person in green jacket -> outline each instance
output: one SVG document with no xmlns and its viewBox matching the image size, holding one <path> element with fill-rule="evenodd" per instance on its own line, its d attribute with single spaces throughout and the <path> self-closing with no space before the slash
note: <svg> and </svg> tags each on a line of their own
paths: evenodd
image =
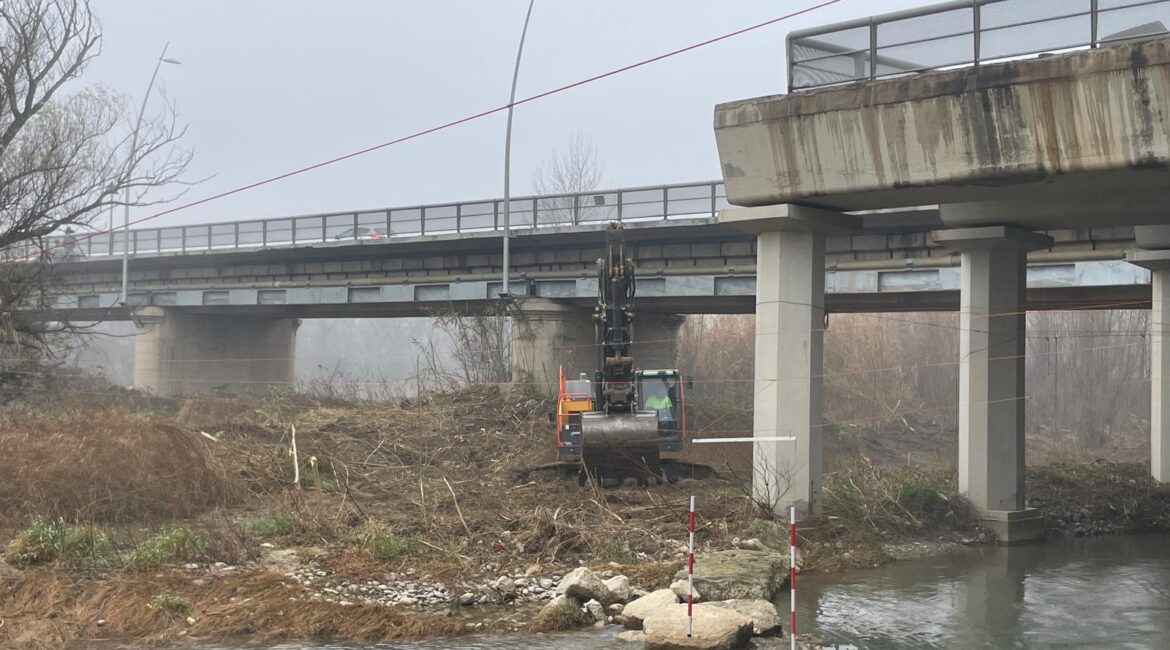
<svg viewBox="0 0 1170 650">
<path fill-rule="evenodd" d="M 673 403 L 665 389 L 661 392 L 656 392 L 648 396 L 644 405 L 647 410 L 656 410 L 660 421 L 668 421 L 673 419 Z"/>
</svg>

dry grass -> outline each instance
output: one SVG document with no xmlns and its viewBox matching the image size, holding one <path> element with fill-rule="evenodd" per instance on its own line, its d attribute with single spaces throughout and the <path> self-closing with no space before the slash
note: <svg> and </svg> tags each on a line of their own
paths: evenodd
<svg viewBox="0 0 1170 650">
<path fill-rule="evenodd" d="M 381 606 L 360 605 L 346 606 L 289 599 L 296 587 L 273 574 L 252 574 L 196 586 L 181 574 L 167 574 L 162 577 L 142 578 L 130 576 L 98 581 L 74 578 L 49 571 L 26 571 L 6 582 L 0 593 L 0 611 L 4 612 L 5 625 L 0 626 L 0 647 L 62 648 L 79 639 L 133 639 L 152 644 L 179 640 L 179 632 L 204 640 L 248 638 L 257 642 L 296 640 L 328 641 L 338 639 L 374 642 L 463 632 L 463 623 L 455 619 L 416 613 L 399 613 Z M 185 611 L 176 614 L 178 602 L 185 604 Z M 197 623 L 188 626 L 185 618 L 190 615 Z"/>
<path fill-rule="evenodd" d="M 1170 529 L 1170 487 L 1158 483 L 1150 476 L 1147 464 L 1099 462 L 1083 464 L 1058 464 L 1029 468 L 1027 478 L 1029 503 L 1044 510 L 1048 529 L 1051 534 L 1090 534 L 1162 531 Z"/>
<path fill-rule="evenodd" d="M 5 480 L 0 482 L 0 524 L 18 525 L 35 516 L 87 522 L 117 522 L 167 520 L 190 517 L 237 501 L 241 495 L 238 484 L 231 480 L 197 434 L 174 425 L 114 409 L 72 410 L 56 415 L 33 412 L 0 412 L 0 448 L 5 449 Z"/>
</svg>

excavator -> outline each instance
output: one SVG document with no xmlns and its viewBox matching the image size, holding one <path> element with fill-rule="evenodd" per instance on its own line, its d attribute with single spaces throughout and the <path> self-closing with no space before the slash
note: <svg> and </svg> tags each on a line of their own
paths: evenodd
<svg viewBox="0 0 1170 650">
<path fill-rule="evenodd" d="M 633 358 L 636 280 L 634 263 L 626 255 L 624 231 L 620 223 L 609 223 L 605 231 L 605 256 L 597 260 L 598 302 L 593 313 L 599 362 L 590 379 L 588 373 L 580 373 L 577 379 L 566 379 L 563 367 L 559 374 L 559 387 L 554 418 L 556 429 L 555 439 L 560 460 L 579 459 L 578 479 L 581 486 L 591 479 L 600 484 L 603 479 L 634 479 L 641 485 L 678 474 L 674 471 L 664 473 L 662 453 L 681 451 L 685 432 L 685 400 L 683 376 L 678 369 L 640 369 Z"/>
</svg>

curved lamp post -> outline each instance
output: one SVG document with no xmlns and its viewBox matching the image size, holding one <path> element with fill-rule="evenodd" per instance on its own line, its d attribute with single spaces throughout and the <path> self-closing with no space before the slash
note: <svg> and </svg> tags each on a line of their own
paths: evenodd
<svg viewBox="0 0 1170 650">
<path fill-rule="evenodd" d="M 518 46 L 511 86 L 507 115 L 504 170 L 504 219 L 501 297 L 507 300 L 510 296 L 509 282 L 510 262 L 510 160 L 514 102 L 523 48 L 528 27 L 535 0 L 530 0 Z M 536 215 L 534 212 L 533 218 L 535 226 Z"/>
<path fill-rule="evenodd" d="M 170 43 L 166 43 L 158 58 L 137 116 L 131 140 L 130 155 L 133 156 L 136 150 L 140 129 L 148 101 L 162 64 L 178 65 L 182 62 L 165 56 Z M 120 303 L 123 307 L 129 308 L 128 299 L 128 269 L 130 244 L 129 223 L 130 199 L 131 201 L 129 182 L 124 189 L 123 257 L 122 264 L 122 287 Z"/>
</svg>

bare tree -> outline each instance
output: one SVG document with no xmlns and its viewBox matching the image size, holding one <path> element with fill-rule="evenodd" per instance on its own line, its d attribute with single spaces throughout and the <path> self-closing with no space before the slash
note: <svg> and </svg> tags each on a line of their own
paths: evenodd
<svg viewBox="0 0 1170 650">
<path fill-rule="evenodd" d="M 552 154 L 541 162 L 533 176 L 532 184 L 536 194 L 549 197 L 538 201 L 537 223 L 577 223 L 583 220 L 601 220 L 609 218 L 604 213 L 613 212 L 593 201 L 575 199 L 572 195 L 589 192 L 598 188 L 602 181 L 604 171 L 596 148 L 590 139 L 578 130 L 573 135 L 566 150 L 554 150 Z"/>
<path fill-rule="evenodd" d="M 52 352 L 62 333 L 74 331 L 68 324 L 42 322 L 52 307 L 53 263 L 67 256 L 73 239 L 69 230 L 93 223 L 113 205 L 147 206 L 172 199 L 154 191 L 178 183 L 192 155 L 177 145 L 186 128 L 178 124 L 173 104 L 160 114 L 134 115 L 123 97 L 97 86 L 77 86 L 88 64 L 100 53 L 100 26 L 87 0 L 7 0 L 0 3 L 0 252 L 0 347 L 5 348 L 5 359 L 21 353 L 39 357 Z"/>
</svg>

